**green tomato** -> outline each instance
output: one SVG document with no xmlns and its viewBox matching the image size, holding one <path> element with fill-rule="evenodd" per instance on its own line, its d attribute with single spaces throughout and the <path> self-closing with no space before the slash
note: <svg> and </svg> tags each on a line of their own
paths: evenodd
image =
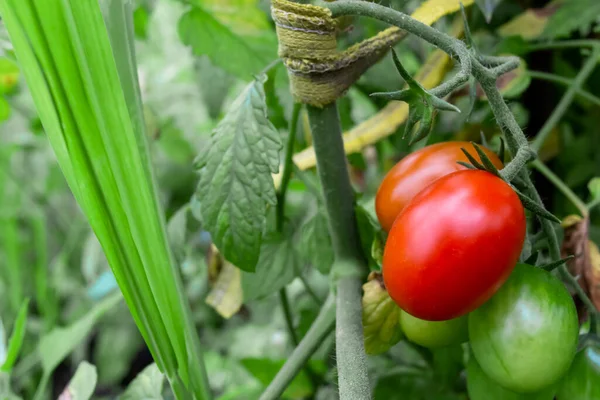
<svg viewBox="0 0 600 400">
<path fill-rule="evenodd" d="M 546 271 L 529 265 L 518 264 L 507 281 L 489 301 L 469 315 L 469 335 L 474 355 L 482 369 L 487 375 L 506 388 L 516 392 L 527 393 L 539 391 L 558 381 L 567 371 L 575 355 L 578 338 L 578 320 L 574 302 L 562 282 Z"/>
<path fill-rule="evenodd" d="M 581 400 L 600 399 L 600 347 L 593 346 L 589 346 L 578 352 L 568 372 L 563 379 L 560 384 L 557 396 L 557 400 Z"/>
<path fill-rule="evenodd" d="M 468 341 L 467 315 L 458 318 L 444 321 L 427 321 L 415 317 L 402 310 L 400 313 L 400 325 L 406 336 L 409 340 L 415 343 L 428 348 L 435 348 L 448 346 L 454 344 L 459 344 Z"/>
<path fill-rule="evenodd" d="M 467 389 L 470 400 L 553 400 L 556 390 L 555 385 L 545 389 L 541 392 L 524 394 L 520 393 L 516 393 L 504 388 L 487 376 L 476 361 L 475 357 L 471 353 L 467 366 Z"/>
</svg>

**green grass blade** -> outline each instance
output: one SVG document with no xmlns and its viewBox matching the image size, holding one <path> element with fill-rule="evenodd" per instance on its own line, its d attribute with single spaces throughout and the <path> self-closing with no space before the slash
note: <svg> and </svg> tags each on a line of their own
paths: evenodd
<svg viewBox="0 0 600 400">
<path fill-rule="evenodd" d="M 210 398 L 209 388 L 196 333 L 190 317 L 190 312 L 167 239 L 164 221 L 149 159 L 133 50 L 133 32 L 129 2 L 112 1 L 108 4 L 107 21 L 111 34 L 110 38 L 97 0 L 0 0 L 0 9 L 47 134 L 70 186 L 101 244 L 130 310 L 159 367 L 165 372 L 177 397 L 188 397 L 191 390 L 198 399 Z"/>
</svg>

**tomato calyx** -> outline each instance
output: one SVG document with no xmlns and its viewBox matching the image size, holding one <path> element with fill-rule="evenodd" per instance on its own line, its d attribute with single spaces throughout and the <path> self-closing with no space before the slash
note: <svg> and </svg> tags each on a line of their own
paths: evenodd
<svg viewBox="0 0 600 400">
<path fill-rule="evenodd" d="M 402 138 L 410 137 L 409 144 L 415 143 L 425 138 L 431 130 L 433 123 L 433 115 L 436 110 L 451 111 L 459 113 L 461 112 L 459 108 L 438 97 L 419 84 L 405 69 L 398 58 L 394 49 L 392 47 L 392 57 L 397 70 L 408 86 L 408 89 L 390 92 L 382 92 L 372 93 L 371 96 L 384 98 L 390 100 L 405 101 L 409 106 L 409 114 L 404 133 Z M 412 134 L 414 127 L 420 120 L 420 127 Z"/>
<path fill-rule="evenodd" d="M 468 159 L 470 163 L 460 161 L 456 162 L 469 169 L 480 170 L 486 171 L 504 180 L 513 189 L 520 199 L 524 207 L 525 208 L 542 218 L 548 219 L 553 222 L 560 223 L 560 219 L 551 213 L 538 203 L 521 192 L 515 185 L 518 181 L 518 179 L 510 178 L 503 172 L 512 168 L 510 162 L 505 168 L 499 171 L 483 150 L 478 144 L 471 142 L 481 160 L 481 163 L 476 160 L 468 151 L 461 147 L 462 151 Z"/>
</svg>

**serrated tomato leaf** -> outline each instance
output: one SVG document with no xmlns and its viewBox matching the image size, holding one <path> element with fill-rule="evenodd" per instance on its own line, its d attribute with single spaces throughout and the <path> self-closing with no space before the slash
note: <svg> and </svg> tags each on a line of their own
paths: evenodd
<svg viewBox="0 0 600 400">
<path fill-rule="evenodd" d="M 245 271 L 253 272 L 258 261 L 268 205 L 276 205 L 276 193 L 271 174 L 279 171 L 279 152 L 282 146 L 279 134 L 268 119 L 264 88 L 266 78 L 263 74 L 246 87 L 232 105 L 229 111 L 213 132 L 207 149 L 198 157 L 196 164 L 200 177 L 196 195 L 200 203 L 200 212 L 204 228 L 211 234 L 213 242 L 228 261 Z"/>
<path fill-rule="evenodd" d="M 299 274 L 298 256 L 294 247 L 293 236 L 274 233 L 265 238 L 260 250 L 260 256 L 255 273 L 250 273 L 246 272 L 242 273 L 242 286 L 244 301 L 249 301 L 257 299 L 261 299 L 275 293 L 288 284 Z"/>
</svg>

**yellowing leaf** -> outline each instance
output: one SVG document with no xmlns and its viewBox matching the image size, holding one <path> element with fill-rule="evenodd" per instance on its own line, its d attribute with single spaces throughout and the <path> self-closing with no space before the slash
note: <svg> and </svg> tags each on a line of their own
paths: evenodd
<svg viewBox="0 0 600 400">
<path fill-rule="evenodd" d="M 228 319 L 239 311 L 243 302 L 243 296 L 241 284 L 241 271 L 230 263 L 225 261 L 222 266 L 221 270 L 213 287 L 206 298 L 206 303 L 212 307 L 224 318 Z"/>
<path fill-rule="evenodd" d="M 399 323 L 400 309 L 393 301 L 388 294 L 383 284 L 381 274 L 373 273 L 369 277 L 369 281 L 363 285 L 364 294 L 362 299 L 364 335 L 365 350 L 367 354 L 380 354 L 386 351 L 394 345 L 402 338 L 402 334 Z"/>
<path fill-rule="evenodd" d="M 465 7 L 472 5 L 474 1 L 472 0 L 429 0 L 422 3 L 421 6 L 416 9 L 411 16 L 424 24 L 431 25 L 442 17 L 460 10 L 460 2 Z"/>
</svg>

